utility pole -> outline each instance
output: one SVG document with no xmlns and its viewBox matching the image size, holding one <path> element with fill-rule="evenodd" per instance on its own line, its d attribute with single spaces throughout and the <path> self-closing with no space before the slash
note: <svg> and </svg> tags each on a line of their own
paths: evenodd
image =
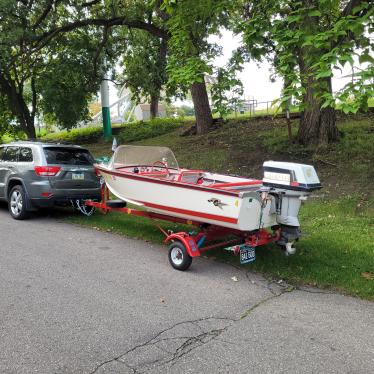
<svg viewBox="0 0 374 374">
<path fill-rule="evenodd" d="M 101 95 L 102 114 L 103 124 L 104 138 L 107 139 L 111 138 L 112 134 L 112 131 L 110 118 L 109 97 L 109 90 L 108 77 L 106 72 L 101 83 L 101 89 L 100 87 Z"/>
</svg>

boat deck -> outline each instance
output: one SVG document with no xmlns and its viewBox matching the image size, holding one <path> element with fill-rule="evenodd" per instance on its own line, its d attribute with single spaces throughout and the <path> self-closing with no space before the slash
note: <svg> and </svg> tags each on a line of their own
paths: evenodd
<svg viewBox="0 0 374 374">
<path fill-rule="evenodd" d="M 262 184 L 262 180 L 250 179 L 239 177 L 212 173 L 201 170 L 179 169 L 172 169 L 162 166 L 155 167 L 146 165 L 127 166 L 115 165 L 115 171 L 125 176 L 132 175 L 159 180 L 197 186 L 206 187 L 220 191 L 244 192 L 257 190 Z"/>
</svg>

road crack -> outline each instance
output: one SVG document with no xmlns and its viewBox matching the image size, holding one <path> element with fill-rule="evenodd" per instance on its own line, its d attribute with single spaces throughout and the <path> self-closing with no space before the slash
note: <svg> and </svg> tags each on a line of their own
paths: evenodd
<svg viewBox="0 0 374 374">
<path fill-rule="evenodd" d="M 168 365 L 173 366 L 184 356 L 188 354 L 192 351 L 216 339 L 236 323 L 250 316 L 253 311 L 266 303 L 287 293 L 293 292 L 297 288 L 284 282 L 277 282 L 266 280 L 252 280 L 246 271 L 245 275 L 250 284 L 255 284 L 265 288 L 270 294 L 251 306 L 242 313 L 239 318 L 218 317 L 210 316 L 192 320 L 188 320 L 176 323 L 169 327 L 162 330 L 145 342 L 134 346 L 126 351 L 111 359 L 103 362 L 97 365 L 91 374 L 97 374 L 101 368 L 111 363 L 117 362 L 123 365 L 133 374 L 141 374 L 153 369 L 159 368 Z"/>
<path fill-rule="evenodd" d="M 141 344 L 136 345 L 125 352 L 111 359 L 102 362 L 96 366 L 90 374 L 96 374 L 104 366 L 114 362 L 120 363 L 126 366 L 133 374 L 143 373 L 155 367 L 162 366 L 176 360 L 200 346 L 216 338 L 236 320 L 232 318 L 222 317 L 214 317 L 210 316 L 192 320 L 179 322 L 159 332 L 149 340 Z M 220 323 L 224 325 L 223 328 L 216 328 L 204 331 L 204 326 L 200 325 L 205 323 Z M 142 362 L 138 362 L 137 356 L 149 356 Z M 192 326 L 197 330 L 194 334 L 189 334 Z M 166 345 L 174 346 L 174 349 L 167 349 Z M 165 344 L 160 346 L 163 342 Z"/>
</svg>

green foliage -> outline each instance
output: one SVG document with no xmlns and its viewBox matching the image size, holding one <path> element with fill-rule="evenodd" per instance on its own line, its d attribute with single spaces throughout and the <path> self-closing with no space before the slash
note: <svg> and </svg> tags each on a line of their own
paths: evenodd
<svg viewBox="0 0 374 374">
<path fill-rule="evenodd" d="M 44 115 L 52 117 L 63 127 L 71 128 L 77 121 L 87 119 L 87 103 L 93 94 L 97 92 L 98 80 L 103 62 L 99 41 L 102 33 L 93 28 L 87 27 L 81 30 L 71 29 L 69 34 L 62 32 L 58 33 L 56 29 L 64 24 L 73 23 L 81 19 L 87 12 L 78 4 L 73 5 L 68 1 L 52 2 L 48 1 L 30 2 L 17 2 L 5 0 L 0 0 L 0 7 L 1 22 L 0 27 L 0 100 L 7 106 L 7 117 L 12 123 L 13 130 L 17 131 L 21 129 L 30 137 L 35 137 L 35 119 Z"/>
<path fill-rule="evenodd" d="M 59 48 L 53 55 L 49 55 L 48 62 L 45 68 L 39 73 L 37 84 L 38 91 L 41 96 L 40 101 L 40 106 L 44 117 L 55 123 L 61 128 L 69 129 L 75 126 L 80 121 L 89 121 L 88 103 L 91 101 L 93 96 L 98 90 L 101 78 L 94 69 L 93 59 L 96 52 L 96 39 L 86 34 L 80 33 L 77 34 L 70 34 L 68 39 L 64 41 L 64 46 Z M 101 65 L 104 61 L 101 57 Z"/>
<path fill-rule="evenodd" d="M 48 135 L 41 136 L 41 140 L 45 141 L 58 142 L 81 143 L 95 142 L 102 137 L 103 133 L 103 127 L 96 126 L 94 127 L 75 128 L 68 131 L 63 131 L 52 133 L 46 134 Z"/>
<path fill-rule="evenodd" d="M 118 134 L 114 135 L 116 137 L 118 144 L 122 144 L 130 142 L 154 137 L 169 133 L 181 127 L 190 125 L 193 123 L 179 119 L 167 119 L 157 118 L 150 121 L 142 122 L 134 122 L 121 125 L 119 129 Z M 54 133 L 51 133 L 41 137 L 41 140 L 54 142 L 85 143 L 93 143 L 102 139 L 103 134 L 103 130 L 102 126 L 89 126 L 91 127 L 75 128 L 68 131 L 62 131 Z"/>
<path fill-rule="evenodd" d="M 262 57 L 269 59 L 273 64 L 275 71 L 287 81 L 282 100 L 286 103 L 292 96 L 299 102 L 301 111 L 311 103 L 306 101 L 306 89 L 313 91 L 312 99 L 320 103 L 321 108 L 336 106 L 337 101 L 343 102 L 345 112 L 355 112 L 360 108 L 364 108 L 368 98 L 373 95 L 373 86 L 370 80 L 373 76 L 373 45 L 370 41 L 370 33 L 373 28 L 373 15 L 374 9 L 369 1 L 360 1 L 358 6 L 353 6 L 356 1 L 327 1 L 323 0 L 292 1 L 246 1 L 245 14 L 238 13 L 237 30 L 243 31 L 247 57 L 261 61 Z M 333 69 L 339 69 L 347 63 L 353 65 L 355 56 L 362 62 L 369 63 L 364 71 L 356 75 L 357 79 L 336 95 L 333 95 L 329 82 Z"/>
<path fill-rule="evenodd" d="M 167 26 L 170 37 L 168 44 L 169 48 L 169 57 L 167 67 L 169 77 L 168 84 L 169 90 L 175 92 L 179 91 L 180 96 L 184 96 L 191 84 L 205 81 L 203 76 L 213 74 L 212 59 L 222 52 L 220 48 L 214 43 L 209 42 L 208 36 L 219 33 L 219 29 L 226 26 L 228 22 L 228 12 L 232 8 L 235 1 L 229 2 L 222 0 L 184 0 L 178 1 L 168 0 L 164 0 L 164 8 L 167 12 L 169 16 Z"/>
<path fill-rule="evenodd" d="M 150 101 L 153 98 L 161 99 L 161 90 L 167 81 L 166 66 L 166 41 L 157 38 L 147 32 L 140 30 L 127 30 L 123 33 L 127 43 L 124 43 L 124 51 L 122 55 L 122 63 L 123 71 L 118 78 L 131 90 L 137 103 Z"/>
<path fill-rule="evenodd" d="M 123 126 L 121 132 L 118 134 L 117 139 L 119 144 L 124 144 L 130 142 L 154 137 L 168 133 L 180 127 L 185 126 L 186 122 L 179 119 L 168 119 L 156 118 L 150 121 L 144 122 L 130 123 Z"/>
<path fill-rule="evenodd" d="M 165 106 L 166 112 L 166 116 L 167 118 L 171 118 L 178 117 L 183 118 L 186 116 L 186 112 L 185 109 L 186 109 L 188 113 L 194 113 L 194 109 L 186 105 L 184 105 L 180 107 L 174 105 L 170 103 L 166 103 Z"/>
<path fill-rule="evenodd" d="M 213 105 L 213 112 L 218 113 L 222 117 L 226 118 L 231 113 L 240 110 L 242 102 L 243 92 L 243 86 L 241 81 L 237 78 L 236 74 L 238 70 L 243 70 L 241 65 L 243 61 L 239 53 L 233 55 L 226 67 L 217 69 L 217 80 L 212 86 L 211 90 Z"/>
</svg>

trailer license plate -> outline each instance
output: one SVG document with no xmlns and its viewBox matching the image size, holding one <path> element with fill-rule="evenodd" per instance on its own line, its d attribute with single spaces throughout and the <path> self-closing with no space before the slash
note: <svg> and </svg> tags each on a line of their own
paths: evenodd
<svg viewBox="0 0 374 374">
<path fill-rule="evenodd" d="M 75 180 L 84 180 L 84 173 L 72 173 L 72 179 Z"/>
<path fill-rule="evenodd" d="M 255 248 L 244 245 L 246 244 L 240 246 L 240 263 L 243 264 L 253 262 L 255 261 Z"/>
</svg>

